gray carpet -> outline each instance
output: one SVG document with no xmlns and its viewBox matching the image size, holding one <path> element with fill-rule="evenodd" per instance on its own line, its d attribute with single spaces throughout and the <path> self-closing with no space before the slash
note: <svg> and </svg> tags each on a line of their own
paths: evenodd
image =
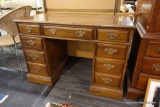
<svg viewBox="0 0 160 107">
<path fill-rule="evenodd" d="M 97 96 L 93 95 L 89 93 L 89 88 L 91 81 L 91 71 L 92 61 L 91 59 L 79 58 L 71 58 L 70 61 L 70 63 L 68 64 L 60 78 L 57 82 L 48 96 L 45 101 L 44 104 L 48 102 L 63 102 L 80 107 L 141 107 L 142 105 L 135 104 L 133 105 L 126 104 L 126 102 L 133 102 L 133 101 L 125 99 L 125 98 L 122 100 L 117 100 L 109 98 Z"/>
<path fill-rule="evenodd" d="M 39 84 L 33 83 L 31 83 L 26 80 L 26 76 L 22 76 L 20 70 L 19 65 L 14 53 L 9 51 L 7 48 L 4 48 L 4 51 L 0 51 L 0 93 L 7 95 L 9 95 L 9 96 L 0 106 L 1 107 L 39 107 L 39 105 L 43 105 L 43 102 L 46 97 L 51 90 L 53 88 L 51 87 Z M 24 70 L 27 71 L 26 65 L 24 60 L 24 56 L 22 50 L 19 50 L 20 59 L 21 59 Z"/>
<path fill-rule="evenodd" d="M 4 50 L 2 51 L 0 51 L 0 67 L 4 67 L 12 69 L 20 72 L 20 67 L 15 53 L 10 51 L 11 50 L 7 47 L 2 49 Z M 26 63 L 23 52 L 21 49 L 21 47 L 22 46 L 18 45 L 18 54 L 21 61 L 22 67 L 23 67 L 23 71 L 26 72 L 28 71 L 26 64 Z"/>
<path fill-rule="evenodd" d="M 92 61 L 91 59 L 81 58 L 77 58 L 73 57 L 70 59 L 68 64 L 62 74 L 60 78 L 54 86 L 52 90 L 50 86 L 50 88 L 46 86 L 27 82 L 25 77 L 21 75 L 18 63 L 14 53 L 12 53 L 9 51 L 1 51 L 0 54 L 0 69 L 0 82 L 0 92 L 5 94 L 9 94 L 10 96 L 9 97 L 0 107 L 44 107 L 45 104 L 49 102 L 64 102 L 80 107 L 141 107 L 142 105 L 135 104 L 131 105 L 125 103 L 128 102 L 134 102 L 132 101 L 124 98 L 123 100 L 116 100 L 109 98 L 97 96 L 90 94 L 89 93 L 89 88 L 91 81 L 91 71 Z M 21 59 L 24 70 L 25 71 L 27 71 L 23 53 L 21 49 L 17 52 L 19 52 L 20 58 Z M 47 95 L 50 90 L 51 91 L 48 96 Z M 8 69 L 3 69 L 6 68 Z"/>
</svg>

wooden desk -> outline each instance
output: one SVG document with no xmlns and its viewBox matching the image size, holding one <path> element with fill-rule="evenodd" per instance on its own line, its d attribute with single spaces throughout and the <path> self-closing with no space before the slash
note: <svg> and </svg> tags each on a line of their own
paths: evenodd
<svg viewBox="0 0 160 107">
<path fill-rule="evenodd" d="M 106 15 L 72 14 L 40 14 L 35 16 L 27 17 L 16 20 L 15 21 L 17 25 L 23 48 L 25 55 L 28 68 L 28 72 L 27 77 L 28 81 L 43 84 L 49 85 L 53 85 L 59 77 L 60 73 L 64 69 L 68 54 L 67 49 L 67 41 L 78 41 L 86 43 L 93 43 L 93 54 L 92 59 L 93 57 L 92 76 L 92 82 L 90 88 L 90 93 L 97 94 L 95 95 L 100 95 L 117 99 L 122 99 L 123 91 L 122 92 L 124 76 L 126 69 L 127 61 L 129 53 L 132 37 L 134 26 L 132 22 L 129 17 L 121 16 Z"/>
</svg>

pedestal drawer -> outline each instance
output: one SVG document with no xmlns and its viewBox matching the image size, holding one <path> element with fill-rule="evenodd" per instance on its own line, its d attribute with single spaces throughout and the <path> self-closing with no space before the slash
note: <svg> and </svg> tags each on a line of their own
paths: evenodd
<svg viewBox="0 0 160 107">
<path fill-rule="evenodd" d="M 122 60 L 114 60 L 103 58 L 96 58 L 95 65 L 95 71 L 98 72 L 102 73 L 115 75 L 120 76 L 121 76 L 123 71 L 124 61 Z"/>
<path fill-rule="evenodd" d="M 42 38 L 28 37 L 22 37 L 21 35 L 21 41 L 24 48 L 32 49 L 43 50 L 43 39 Z"/>
<path fill-rule="evenodd" d="M 44 52 L 38 51 L 25 50 L 26 57 L 28 62 L 38 63 L 41 64 L 45 64 L 46 63 L 45 60 L 45 56 Z"/>
<path fill-rule="evenodd" d="M 63 27 L 49 26 L 43 26 L 44 31 L 44 35 L 47 36 L 58 37 L 65 38 L 69 38 L 80 39 L 93 40 L 93 29 L 85 28 L 77 28 L 73 27 L 75 28 L 67 27 Z"/>
<path fill-rule="evenodd" d="M 98 29 L 97 32 L 98 33 L 97 38 L 99 40 L 109 41 L 124 42 L 129 42 L 129 31 L 121 30 L 112 30 L 102 29 Z"/>
<path fill-rule="evenodd" d="M 159 57 L 160 57 L 160 41 L 158 42 L 154 42 L 150 41 L 147 47 L 146 55 L 148 56 Z"/>
<path fill-rule="evenodd" d="M 47 71 L 47 69 L 46 65 L 42 64 L 37 64 L 28 62 L 29 70 L 30 73 L 32 74 L 44 76 L 48 76 Z"/>
<path fill-rule="evenodd" d="M 98 73 L 96 71 L 95 76 L 95 84 L 103 85 L 106 86 L 110 86 L 119 87 L 120 85 L 121 76 L 120 78 L 120 76 L 106 75 L 108 74 Z"/>
<path fill-rule="evenodd" d="M 20 33 L 23 34 L 36 35 L 40 35 L 41 34 L 40 29 L 40 25 L 36 24 L 38 25 L 34 25 L 22 24 L 18 24 L 19 30 Z"/>
<path fill-rule="evenodd" d="M 142 66 L 142 72 L 145 73 L 151 74 L 154 75 L 159 75 L 160 77 L 160 59 L 150 58 L 144 58 L 144 60 Z"/>
<path fill-rule="evenodd" d="M 141 89 L 146 89 L 147 87 L 148 82 L 149 78 L 156 79 L 160 79 L 160 77 L 156 76 L 154 76 L 143 74 L 141 73 L 139 76 L 139 77 L 136 88 Z"/>
<path fill-rule="evenodd" d="M 118 59 L 125 59 L 127 47 L 124 45 L 118 45 L 108 44 L 104 44 L 98 43 L 97 45 L 97 49 L 96 56 L 101 57 L 109 58 Z"/>
</svg>

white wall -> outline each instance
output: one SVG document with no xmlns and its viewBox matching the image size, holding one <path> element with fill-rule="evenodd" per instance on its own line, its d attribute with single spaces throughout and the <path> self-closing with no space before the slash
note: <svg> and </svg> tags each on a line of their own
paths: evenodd
<svg viewBox="0 0 160 107">
<path fill-rule="evenodd" d="M 33 7 L 31 8 L 36 8 L 36 1 L 34 0 L 13 0 L 11 1 L 5 1 L 3 2 L 2 0 L 1 5 L 1 7 L 4 8 L 14 8 L 24 5 L 29 5 Z"/>
</svg>

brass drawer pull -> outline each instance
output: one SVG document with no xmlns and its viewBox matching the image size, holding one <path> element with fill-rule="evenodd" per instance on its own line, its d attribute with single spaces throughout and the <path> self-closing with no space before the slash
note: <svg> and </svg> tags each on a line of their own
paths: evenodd
<svg viewBox="0 0 160 107">
<path fill-rule="evenodd" d="M 31 58 L 35 60 L 38 59 L 39 56 L 35 54 L 31 54 Z"/>
<path fill-rule="evenodd" d="M 76 31 L 76 34 L 78 34 L 78 36 L 83 37 L 84 36 L 86 32 L 84 31 L 83 31 L 79 30 L 81 31 Z"/>
<path fill-rule="evenodd" d="M 41 68 L 37 67 L 33 67 L 34 71 L 39 72 L 40 72 Z"/>
<path fill-rule="evenodd" d="M 103 80 L 105 84 L 108 84 L 112 82 L 113 80 L 109 78 L 102 78 L 102 82 Z"/>
<path fill-rule="evenodd" d="M 110 55 L 116 54 L 118 51 L 118 50 L 111 48 L 108 48 L 104 49 L 105 52 Z"/>
<path fill-rule="evenodd" d="M 160 48 L 159 49 L 158 47 L 157 52 L 160 53 Z"/>
<path fill-rule="evenodd" d="M 160 71 L 160 64 L 153 64 L 153 66 L 152 69 L 153 67 L 156 71 Z"/>
<path fill-rule="evenodd" d="M 52 28 L 52 29 L 47 30 L 52 34 L 55 35 L 57 31 L 57 30 Z"/>
<path fill-rule="evenodd" d="M 104 64 L 103 67 L 104 65 L 105 69 L 109 70 L 113 70 L 111 69 L 115 68 L 115 66 L 110 64 Z"/>
<path fill-rule="evenodd" d="M 27 41 L 28 45 L 30 46 L 34 46 L 36 42 L 32 40 L 28 40 L 30 41 Z"/>
<path fill-rule="evenodd" d="M 107 33 L 107 35 L 111 40 L 115 39 L 118 35 L 114 33 Z"/>
<path fill-rule="evenodd" d="M 25 28 L 26 32 L 31 33 L 32 32 L 32 28 L 28 27 Z"/>
</svg>

